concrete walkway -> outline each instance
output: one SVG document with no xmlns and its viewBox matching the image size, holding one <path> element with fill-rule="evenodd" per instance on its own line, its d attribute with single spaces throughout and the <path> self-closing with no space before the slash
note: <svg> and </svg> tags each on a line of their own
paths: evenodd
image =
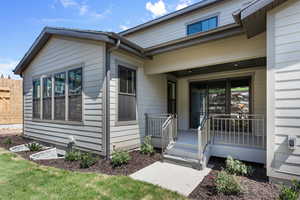
<svg viewBox="0 0 300 200">
<path fill-rule="evenodd" d="M 203 179 L 211 170 L 211 168 L 207 168 L 204 170 L 197 170 L 190 168 L 164 162 L 156 162 L 151 165 L 136 172 L 129 176 L 134 179 L 154 184 L 170 190 L 175 191 L 187 197 L 198 185 Z"/>
</svg>

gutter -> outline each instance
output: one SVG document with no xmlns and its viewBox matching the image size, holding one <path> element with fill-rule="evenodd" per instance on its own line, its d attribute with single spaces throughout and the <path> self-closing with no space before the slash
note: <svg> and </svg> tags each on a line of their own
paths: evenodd
<svg viewBox="0 0 300 200">
<path fill-rule="evenodd" d="M 105 153 L 107 160 L 110 156 L 110 83 L 111 65 L 110 67 L 111 61 L 111 53 L 116 50 L 120 48 L 121 44 L 121 40 L 119 38 L 113 47 L 106 47 L 105 72 L 105 77 L 104 75 L 105 81 L 104 100 L 104 112 L 105 118 L 104 116 L 105 122 L 105 147 Z"/>
</svg>

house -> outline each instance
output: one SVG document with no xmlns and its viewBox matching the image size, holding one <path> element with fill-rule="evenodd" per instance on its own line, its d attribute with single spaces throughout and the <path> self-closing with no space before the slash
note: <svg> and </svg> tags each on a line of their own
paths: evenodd
<svg viewBox="0 0 300 200">
<path fill-rule="evenodd" d="M 161 148 L 165 159 L 205 167 L 210 156 L 232 156 L 238 159 L 266 164 L 267 173 L 271 181 L 296 178 L 300 178 L 300 34 L 300 0 L 206 0 L 119 33 L 46 27 L 17 66 L 15 72 L 24 78 L 24 136 L 63 147 L 73 141 L 79 149 L 93 152 L 108 157 L 115 148 L 130 149 L 138 148 L 145 135 L 150 135 L 154 145 Z"/>
</svg>

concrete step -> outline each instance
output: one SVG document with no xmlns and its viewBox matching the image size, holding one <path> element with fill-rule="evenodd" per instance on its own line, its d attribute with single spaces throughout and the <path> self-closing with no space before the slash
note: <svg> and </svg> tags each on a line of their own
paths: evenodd
<svg viewBox="0 0 300 200">
<path fill-rule="evenodd" d="M 166 154 L 174 156 L 176 156 L 192 159 L 198 159 L 198 153 L 197 149 L 192 149 L 181 147 L 175 146 L 171 148 L 166 150 Z"/>
<path fill-rule="evenodd" d="M 199 160 L 190 158 L 188 158 L 177 156 L 166 154 L 164 154 L 163 157 L 163 161 L 166 162 L 183 166 L 188 167 L 199 170 L 202 170 L 202 163 L 199 162 Z"/>
</svg>

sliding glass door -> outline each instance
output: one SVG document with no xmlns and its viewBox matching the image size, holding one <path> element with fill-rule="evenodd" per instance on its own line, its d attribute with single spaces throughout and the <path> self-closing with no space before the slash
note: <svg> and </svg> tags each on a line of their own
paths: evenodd
<svg viewBox="0 0 300 200">
<path fill-rule="evenodd" d="M 237 78 L 219 80 L 200 82 L 190 82 L 190 128 L 194 129 L 198 127 L 203 116 L 207 115 L 218 114 L 246 114 L 250 113 L 251 109 L 251 77 L 245 77 L 241 78 Z"/>
</svg>

